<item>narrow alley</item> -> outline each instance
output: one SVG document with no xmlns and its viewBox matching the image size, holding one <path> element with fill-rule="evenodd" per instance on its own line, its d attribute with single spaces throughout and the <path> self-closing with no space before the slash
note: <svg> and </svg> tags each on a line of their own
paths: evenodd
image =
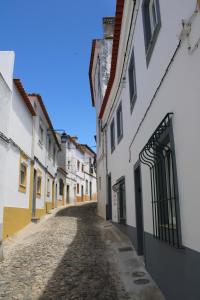
<svg viewBox="0 0 200 300">
<path fill-rule="evenodd" d="M 151 281 L 151 279 L 147 280 L 146 291 L 143 287 L 141 291 L 136 289 L 132 296 L 124 286 L 117 274 L 117 261 L 120 261 L 119 257 L 115 257 L 115 264 L 113 258 L 114 253 L 113 242 L 118 240 L 117 233 L 111 233 L 110 228 L 111 224 L 96 216 L 96 202 L 91 202 L 58 210 L 54 215 L 47 217 L 37 224 L 31 224 L 14 237 L 9 239 L 5 243 L 5 259 L 0 265 L 0 299 L 67 299 L 83 299 L 92 300 L 99 299 L 106 300 L 129 299 L 162 299 L 158 290 Z M 130 253 L 127 257 L 128 252 L 124 252 L 128 260 L 129 267 L 131 266 Z M 138 258 L 134 258 L 137 269 L 139 268 Z M 127 276 L 128 266 L 126 266 L 126 276 Z M 131 288 L 134 289 L 134 284 L 131 284 Z M 144 273 L 140 272 L 138 278 Z M 121 266 L 122 272 L 123 274 L 123 266 Z M 123 245 L 120 240 L 120 245 Z"/>
</svg>

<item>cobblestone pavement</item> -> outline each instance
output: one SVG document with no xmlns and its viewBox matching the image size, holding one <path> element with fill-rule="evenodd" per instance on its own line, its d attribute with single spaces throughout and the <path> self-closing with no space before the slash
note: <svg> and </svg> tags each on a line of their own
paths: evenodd
<svg viewBox="0 0 200 300">
<path fill-rule="evenodd" d="M 93 203 L 80 206 L 69 207 L 61 210 L 54 216 L 50 218 L 41 224 L 34 225 L 36 230 L 23 238 L 19 241 L 5 247 L 5 259 L 0 265 L 0 299 L 41 299 L 59 299 L 114 300 L 119 299 L 113 278 L 110 274 L 110 265 L 105 257 L 105 244 L 102 238 L 101 227 L 102 220 L 95 215 L 96 208 L 96 204 Z"/>
</svg>

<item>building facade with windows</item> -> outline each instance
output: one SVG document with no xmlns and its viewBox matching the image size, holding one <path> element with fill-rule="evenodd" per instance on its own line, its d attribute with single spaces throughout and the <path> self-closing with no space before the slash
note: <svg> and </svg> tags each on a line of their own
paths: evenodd
<svg viewBox="0 0 200 300">
<path fill-rule="evenodd" d="M 97 188 L 98 208 L 98 212 L 101 217 L 106 217 L 107 204 L 106 206 L 107 192 L 106 187 L 107 183 L 106 174 L 107 167 L 106 158 L 107 153 L 106 150 L 106 142 L 105 137 L 103 133 L 102 121 L 98 117 L 102 104 L 103 98 L 105 94 L 110 74 L 111 60 L 112 55 L 113 37 L 114 26 L 115 22 L 115 18 L 111 17 L 103 18 L 103 32 L 104 34 L 103 39 L 97 39 L 93 40 L 92 44 L 91 59 L 90 58 L 89 76 L 91 92 L 92 100 L 92 104 L 96 109 L 96 129 L 97 133 L 96 136 L 97 146 L 96 161 L 98 173 L 97 174 Z"/>
<path fill-rule="evenodd" d="M 92 200 L 96 200 L 96 173 L 94 167 L 95 162 L 96 158 L 96 154 L 89 146 L 78 143 L 78 138 L 67 135 L 67 140 L 66 144 L 61 145 L 62 149 L 58 157 L 59 165 L 66 173 L 66 188 L 65 190 L 67 203 L 72 204 Z"/>
<path fill-rule="evenodd" d="M 4 205 L 3 226 L 3 237 L 4 239 L 12 235 L 21 229 L 30 222 L 31 214 L 31 210 L 32 202 L 31 204 L 32 173 L 33 141 L 33 120 L 36 114 L 26 93 L 19 79 L 14 79 L 12 89 L 12 101 L 10 113 L 9 132 L 9 146 L 7 153 L 7 159 L 6 168 L 4 172 L 6 180 Z"/>
<path fill-rule="evenodd" d="M 198 211 L 200 207 L 198 200 L 198 176 L 200 165 L 198 154 L 199 143 L 197 126 L 200 106 L 198 101 L 199 93 L 198 83 L 200 64 L 199 39 L 200 13 L 199 1 L 167 1 L 157 0 L 129 1 L 117 0 L 110 73 L 107 88 L 102 99 L 94 96 L 96 77 L 95 71 L 97 62 L 98 48 L 93 46 L 91 58 L 90 71 L 93 102 L 97 112 L 97 124 L 101 123 L 101 138 L 104 147 L 103 164 L 99 164 L 99 154 L 102 146 L 97 137 L 97 178 L 101 177 L 101 187 L 105 184 L 103 192 L 106 197 L 106 203 L 101 195 L 98 199 L 100 208 L 99 213 L 106 218 L 111 220 L 130 237 L 139 255 L 143 255 L 147 269 L 160 287 L 167 299 L 199 299 L 200 295 L 199 284 L 200 242 L 198 229 L 199 225 Z"/>
<path fill-rule="evenodd" d="M 58 157 L 58 153 L 61 149 L 50 119 L 41 96 L 38 94 L 29 94 L 29 98 L 35 110 L 36 114 L 34 120 L 33 147 L 34 155 L 33 178 L 33 188 L 32 211 L 32 219 L 38 219 L 53 208 L 57 207 L 59 203 L 59 182 L 57 176 Z"/>
</svg>

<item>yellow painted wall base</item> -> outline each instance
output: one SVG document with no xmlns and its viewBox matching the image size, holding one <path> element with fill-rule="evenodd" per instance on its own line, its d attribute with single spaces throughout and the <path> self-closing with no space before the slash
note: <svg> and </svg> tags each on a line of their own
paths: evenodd
<svg viewBox="0 0 200 300">
<path fill-rule="evenodd" d="M 23 208 L 5 207 L 4 207 L 3 226 L 3 239 L 5 239 L 8 237 L 13 235 L 26 226 L 31 220 L 31 213 L 30 209 Z"/>
<path fill-rule="evenodd" d="M 87 194 L 85 194 L 84 197 L 84 201 L 89 201 L 90 199 L 89 195 Z"/>
<path fill-rule="evenodd" d="M 76 202 L 82 202 L 82 197 L 78 196 L 76 196 Z"/>
<path fill-rule="evenodd" d="M 45 215 L 46 211 L 46 209 L 44 208 L 42 209 L 36 209 L 35 217 L 39 219 L 43 216 Z"/>
<path fill-rule="evenodd" d="M 49 211 L 52 210 L 52 202 L 46 202 L 46 213 L 47 213 L 51 212 Z"/>
<path fill-rule="evenodd" d="M 57 207 L 60 207 L 64 205 L 63 202 L 63 200 L 57 200 Z"/>
<path fill-rule="evenodd" d="M 92 194 L 92 200 L 96 201 L 97 199 L 97 193 L 93 193 L 95 194 Z"/>
</svg>

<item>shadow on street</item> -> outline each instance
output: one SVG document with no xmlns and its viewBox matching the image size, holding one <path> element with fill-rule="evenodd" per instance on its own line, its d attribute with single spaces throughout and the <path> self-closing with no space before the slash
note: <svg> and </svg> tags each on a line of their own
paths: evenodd
<svg viewBox="0 0 200 300">
<path fill-rule="evenodd" d="M 100 227 L 101 219 L 96 216 L 96 202 L 82 205 L 66 208 L 58 212 L 55 217 L 58 218 L 77 218 L 77 232 L 73 242 L 69 245 L 67 250 L 53 274 L 51 278 L 48 282 L 43 293 L 40 297 L 39 300 L 50 299 L 76 299 L 83 300 L 81 299 L 94 300 L 116 300 L 118 299 L 114 283 L 110 275 L 109 268 L 109 264 L 106 260 L 105 250 L 105 246 L 101 236 L 101 232 Z"/>
</svg>

